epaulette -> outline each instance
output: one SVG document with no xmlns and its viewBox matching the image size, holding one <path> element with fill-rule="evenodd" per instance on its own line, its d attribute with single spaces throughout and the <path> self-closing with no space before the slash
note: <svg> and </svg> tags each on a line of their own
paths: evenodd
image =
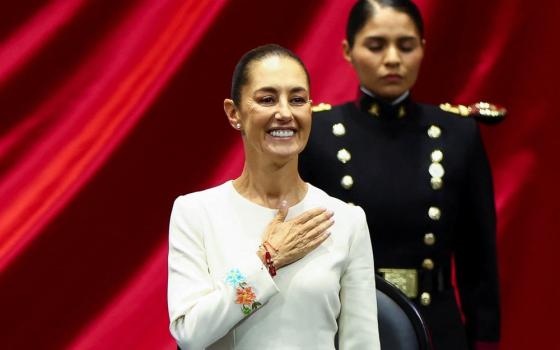
<svg viewBox="0 0 560 350">
<path fill-rule="evenodd" d="M 330 104 L 324 103 L 319 103 L 318 105 L 312 106 L 312 111 L 315 112 L 327 111 L 332 109 L 332 107 Z"/>
<path fill-rule="evenodd" d="M 483 123 L 490 124 L 496 124 L 500 122 L 505 118 L 507 112 L 506 108 L 485 102 L 479 102 L 468 106 L 462 105 L 452 105 L 449 103 L 440 104 L 439 108 L 444 111 L 456 114 L 465 117 L 471 117 Z"/>
</svg>

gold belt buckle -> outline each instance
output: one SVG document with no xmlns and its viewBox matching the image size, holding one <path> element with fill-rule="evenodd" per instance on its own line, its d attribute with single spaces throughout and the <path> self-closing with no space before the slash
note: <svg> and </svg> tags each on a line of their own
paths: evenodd
<svg viewBox="0 0 560 350">
<path fill-rule="evenodd" d="M 405 294 L 408 298 L 416 298 L 418 294 L 418 274 L 416 269 L 408 269 L 386 268 L 377 269 L 381 274 L 384 279 L 394 285 Z"/>
</svg>

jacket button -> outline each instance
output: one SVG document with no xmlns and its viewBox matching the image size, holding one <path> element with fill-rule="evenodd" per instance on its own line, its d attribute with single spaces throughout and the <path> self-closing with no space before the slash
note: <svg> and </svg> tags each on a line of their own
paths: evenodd
<svg viewBox="0 0 560 350">
<path fill-rule="evenodd" d="M 429 246 L 433 246 L 435 243 L 436 239 L 434 234 L 432 233 L 426 233 L 424 236 L 424 243 Z"/>
<path fill-rule="evenodd" d="M 420 301 L 423 306 L 427 306 L 430 305 L 431 301 L 431 295 L 427 292 L 423 292 L 420 297 Z"/>
<path fill-rule="evenodd" d="M 430 207 L 428 211 L 428 215 L 430 218 L 431 219 L 435 221 L 439 220 L 441 217 L 441 210 L 437 207 L 433 206 L 431 207 Z"/>
<path fill-rule="evenodd" d="M 433 260 L 429 259 L 424 259 L 422 263 L 422 267 L 427 270 L 433 270 L 434 266 L 434 264 Z"/>
<path fill-rule="evenodd" d="M 368 110 L 369 114 L 373 115 L 375 117 L 379 117 L 379 105 L 377 103 L 373 103 Z"/>
<path fill-rule="evenodd" d="M 341 181 L 341 185 L 343 188 L 348 190 L 353 186 L 354 182 L 352 176 L 348 175 L 346 175 L 342 177 Z"/>
<path fill-rule="evenodd" d="M 332 132 L 334 135 L 339 137 L 345 135 L 346 131 L 345 126 L 341 123 L 337 123 L 332 126 Z"/>
<path fill-rule="evenodd" d="M 431 125 L 427 132 L 428 136 L 433 139 L 439 138 L 441 134 L 441 130 L 438 126 L 434 125 Z"/>
<path fill-rule="evenodd" d="M 441 177 L 432 177 L 430 181 L 432 189 L 434 190 L 438 190 L 442 188 L 443 186 L 443 181 Z"/>
<path fill-rule="evenodd" d="M 440 163 L 434 162 L 435 163 L 431 163 L 428 170 L 430 175 L 433 177 L 431 178 L 440 178 L 440 179 L 444 176 L 445 172 L 444 168 L 443 167 Z"/>
<path fill-rule="evenodd" d="M 351 160 L 351 155 L 349 151 L 344 148 L 342 148 L 337 152 L 337 156 L 338 160 L 344 164 Z"/>
<path fill-rule="evenodd" d="M 440 163 L 443 159 L 443 153 L 441 150 L 437 149 L 431 153 L 431 158 L 432 162 Z"/>
</svg>

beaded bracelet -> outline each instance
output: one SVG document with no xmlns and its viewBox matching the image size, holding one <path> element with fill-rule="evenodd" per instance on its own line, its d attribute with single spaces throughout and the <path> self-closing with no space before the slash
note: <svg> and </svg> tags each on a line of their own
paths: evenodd
<svg viewBox="0 0 560 350">
<path fill-rule="evenodd" d="M 267 247 L 267 245 L 271 245 L 269 246 L 274 249 L 270 243 L 266 242 L 264 242 L 263 245 L 262 245 L 265 250 L 265 256 L 264 254 L 265 259 L 265 263 L 268 269 L 269 273 L 272 277 L 276 276 L 276 269 L 273 263 L 271 255 Z"/>
</svg>

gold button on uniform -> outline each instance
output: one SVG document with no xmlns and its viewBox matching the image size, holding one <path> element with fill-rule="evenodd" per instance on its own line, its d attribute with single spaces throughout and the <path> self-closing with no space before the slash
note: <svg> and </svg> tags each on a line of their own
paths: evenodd
<svg viewBox="0 0 560 350">
<path fill-rule="evenodd" d="M 432 177 L 430 181 L 432 189 L 434 190 L 438 190 L 442 188 L 443 186 L 443 181 L 441 177 Z"/>
<path fill-rule="evenodd" d="M 426 233 L 424 236 L 424 243 L 429 246 L 431 246 L 435 244 L 436 239 L 434 234 L 432 233 Z"/>
<path fill-rule="evenodd" d="M 431 219 L 435 221 L 439 220 L 441 217 L 441 210 L 437 207 L 433 206 L 431 207 L 430 207 L 428 211 L 428 215 L 430 218 Z"/>
<path fill-rule="evenodd" d="M 425 292 L 423 292 L 420 297 L 420 301 L 423 306 L 427 306 L 430 305 L 431 301 L 431 295 L 429 293 Z"/>
<path fill-rule="evenodd" d="M 380 116 L 379 115 L 379 105 L 375 103 L 371 105 L 368 111 L 370 114 L 376 117 Z"/>
<path fill-rule="evenodd" d="M 441 150 L 437 149 L 431 153 L 431 158 L 432 162 L 440 163 L 443 159 L 443 153 Z"/>
<path fill-rule="evenodd" d="M 336 136 L 340 136 L 338 137 L 345 135 L 346 131 L 345 126 L 341 123 L 336 123 L 338 124 L 334 124 L 332 128 L 332 133 Z"/>
<path fill-rule="evenodd" d="M 443 159 L 443 153 L 440 149 L 435 149 L 430 155 L 432 163 L 430 165 L 428 170 L 431 177 L 430 183 L 433 190 L 437 190 L 441 189 L 443 185 L 443 181 L 442 179 L 445 174 L 444 166 L 440 163 Z"/>
<path fill-rule="evenodd" d="M 406 116 L 406 111 L 404 107 L 405 106 L 401 106 L 399 109 L 398 114 L 398 118 L 404 118 L 402 117 Z"/>
<path fill-rule="evenodd" d="M 348 190 L 353 186 L 354 182 L 352 176 L 348 175 L 345 175 L 341 180 L 341 185 L 343 188 Z"/>
<path fill-rule="evenodd" d="M 344 164 L 351 160 L 351 156 L 350 152 L 343 148 L 344 149 L 340 149 L 337 153 L 337 156 L 338 160 Z"/>
<path fill-rule="evenodd" d="M 434 125 L 431 125 L 427 132 L 428 136 L 433 139 L 438 138 L 439 138 L 441 134 L 441 130 L 438 126 Z"/>
<path fill-rule="evenodd" d="M 440 179 L 444 176 L 445 172 L 445 171 L 442 165 L 439 163 L 433 162 L 429 167 L 429 174 L 434 178 L 440 178 Z"/>
<path fill-rule="evenodd" d="M 422 267 L 427 270 L 433 270 L 434 266 L 434 264 L 433 260 L 429 259 L 424 259 L 422 263 Z"/>
</svg>

